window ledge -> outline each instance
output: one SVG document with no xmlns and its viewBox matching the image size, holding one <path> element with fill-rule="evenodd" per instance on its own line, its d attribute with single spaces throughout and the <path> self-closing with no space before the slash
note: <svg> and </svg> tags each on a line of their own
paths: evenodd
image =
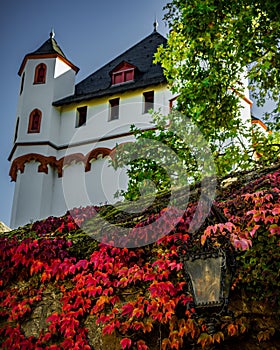
<svg viewBox="0 0 280 350">
<path fill-rule="evenodd" d="M 116 84 L 112 84 L 110 88 L 117 87 L 123 85 L 130 84 L 128 83 L 133 83 L 136 81 L 134 80 L 128 80 L 130 81 L 126 81 L 121 83 Z"/>
</svg>

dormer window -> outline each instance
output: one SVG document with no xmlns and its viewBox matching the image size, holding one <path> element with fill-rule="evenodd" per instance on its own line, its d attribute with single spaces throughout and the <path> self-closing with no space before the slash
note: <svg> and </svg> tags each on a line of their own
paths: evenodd
<svg viewBox="0 0 280 350">
<path fill-rule="evenodd" d="M 34 84 L 44 84 L 46 80 L 46 72 L 47 68 L 45 64 L 41 63 L 42 64 L 37 65 L 35 69 L 34 82 Z"/>
<path fill-rule="evenodd" d="M 123 62 L 117 66 L 111 73 L 112 79 L 112 85 L 115 85 L 124 83 L 129 82 L 134 80 L 135 74 L 135 69 L 136 67 L 126 62 Z"/>
</svg>

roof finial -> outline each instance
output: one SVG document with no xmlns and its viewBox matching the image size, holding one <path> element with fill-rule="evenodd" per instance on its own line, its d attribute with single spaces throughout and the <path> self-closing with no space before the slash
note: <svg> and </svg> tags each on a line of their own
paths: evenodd
<svg viewBox="0 0 280 350">
<path fill-rule="evenodd" d="M 53 39 L 55 35 L 54 28 L 52 28 L 50 34 L 50 38 Z"/>
<path fill-rule="evenodd" d="M 154 24 L 153 22 L 154 30 L 154 32 L 157 32 L 158 24 L 157 18 L 155 14 Z"/>
</svg>

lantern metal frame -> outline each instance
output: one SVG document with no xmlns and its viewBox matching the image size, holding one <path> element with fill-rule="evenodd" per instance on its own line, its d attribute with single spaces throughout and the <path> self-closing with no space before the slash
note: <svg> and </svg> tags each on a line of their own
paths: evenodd
<svg viewBox="0 0 280 350">
<path fill-rule="evenodd" d="M 218 325 L 221 321 L 222 318 L 233 319 L 233 313 L 228 311 L 227 306 L 228 306 L 229 298 L 230 288 L 235 267 L 235 262 L 230 254 L 220 248 L 218 249 L 213 249 L 206 251 L 187 251 L 184 255 L 180 254 L 184 269 L 188 290 L 192 294 L 193 300 L 189 307 L 196 309 L 194 315 L 197 318 L 204 318 L 205 325 L 209 334 L 214 334 Z M 216 259 L 220 270 L 218 275 L 219 279 L 218 283 L 215 283 L 215 292 L 216 296 L 214 300 L 210 298 L 202 303 L 197 295 L 198 288 L 194 284 L 194 279 L 190 271 L 188 264 L 189 261 L 190 263 L 198 261 L 205 262 L 204 266 L 206 266 L 210 259 Z M 203 283 L 202 279 L 201 283 Z"/>
<path fill-rule="evenodd" d="M 229 238 L 225 236 L 221 237 L 220 243 L 216 247 L 208 238 L 202 248 L 197 240 L 198 245 L 194 241 L 194 236 L 186 243 L 179 240 L 180 247 L 179 252 L 180 259 L 183 265 L 188 292 L 192 295 L 193 299 L 192 303 L 188 306 L 195 309 L 194 317 L 199 318 L 204 318 L 204 322 L 207 327 L 207 331 L 210 335 L 215 333 L 216 327 L 220 323 L 222 318 L 233 319 L 233 313 L 228 311 L 227 306 L 228 308 L 230 289 L 236 266 L 234 254 L 230 246 L 230 242 Z M 215 298 L 209 296 L 208 300 L 202 301 L 202 298 L 197 295 L 198 288 L 194 284 L 195 280 L 190 270 L 189 265 L 196 262 L 201 261 L 201 265 L 200 267 L 202 270 L 203 262 L 205 262 L 204 266 L 206 267 L 208 262 L 208 269 L 211 264 L 209 259 L 216 260 L 219 265 L 218 282 L 216 277 L 216 283 L 214 284 L 215 292 Z M 212 205 L 210 216 L 206 220 L 204 228 L 215 223 L 213 221 L 224 222 L 228 221 L 214 204 Z M 205 280 L 201 279 L 201 283 L 205 283 Z M 202 273 L 200 277 L 204 277 Z M 205 297 L 207 294 L 205 291 Z"/>
<path fill-rule="evenodd" d="M 183 257 L 183 261 L 186 278 L 189 288 L 194 299 L 194 303 L 196 308 L 221 307 L 223 308 L 226 304 L 227 306 L 228 299 L 225 295 L 226 289 L 225 290 L 226 268 L 226 256 L 225 252 L 220 249 L 218 250 L 202 252 L 188 253 Z M 221 262 L 219 267 L 220 271 L 220 276 L 219 285 L 216 284 L 217 290 L 219 287 L 219 291 L 214 294 L 220 294 L 215 299 L 217 300 L 202 302 L 197 299 L 199 299 L 196 292 L 197 290 L 196 286 L 194 286 L 194 277 L 190 271 L 190 269 L 188 266 L 188 262 L 203 261 L 207 262 L 209 259 L 213 259 L 217 260 L 217 263 Z"/>
</svg>

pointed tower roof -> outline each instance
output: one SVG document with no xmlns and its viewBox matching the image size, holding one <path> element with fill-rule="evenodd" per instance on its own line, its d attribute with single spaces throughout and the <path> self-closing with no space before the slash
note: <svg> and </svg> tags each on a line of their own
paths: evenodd
<svg viewBox="0 0 280 350">
<path fill-rule="evenodd" d="M 43 58 L 54 58 L 59 57 L 74 70 L 76 71 L 76 74 L 79 70 L 79 68 L 77 67 L 67 59 L 65 55 L 60 47 L 54 38 L 54 31 L 52 30 L 50 34 L 50 35 L 49 39 L 44 42 L 38 49 L 30 53 L 25 56 L 18 73 L 20 76 L 22 72 L 26 63 L 27 59 L 35 59 L 39 56 Z"/>
<path fill-rule="evenodd" d="M 31 53 L 29 54 L 34 55 L 55 54 L 55 53 L 67 59 L 65 55 L 59 46 L 54 38 L 55 35 L 53 29 L 50 34 L 50 38 L 41 45 L 38 49 Z"/>
</svg>

